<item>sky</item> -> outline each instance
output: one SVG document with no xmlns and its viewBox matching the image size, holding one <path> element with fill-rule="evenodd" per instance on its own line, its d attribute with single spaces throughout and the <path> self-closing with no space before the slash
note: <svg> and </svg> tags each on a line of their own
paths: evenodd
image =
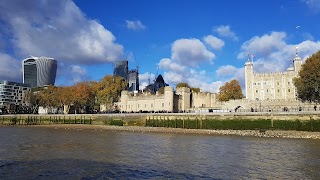
<svg viewBox="0 0 320 180">
<path fill-rule="evenodd" d="M 233 79 L 238 80 L 244 89 L 244 64 L 248 59 L 248 51 L 254 63 L 254 72 L 259 73 L 277 72 L 284 71 L 288 68 L 295 55 L 297 46 L 299 55 L 304 60 L 320 49 L 320 0 L 268 0 L 263 1 L 247 0 L 137 0 L 35 0 L 31 1 L 19 0 L 0 0 L 0 80 L 22 82 L 22 60 L 31 56 L 43 56 L 55 58 L 58 62 L 58 70 L 55 85 L 59 86 L 72 85 L 78 82 L 91 80 L 98 81 L 106 75 L 112 75 L 115 60 L 129 60 L 129 69 L 139 68 L 141 89 L 154 80 L 157 75 L 161 74 L 167 84 L 174 87 L 178 82 L 185 82 L 194 87 L 198 87 L 204 92 L 218 92 L 221 85 Z"/>
</svg>

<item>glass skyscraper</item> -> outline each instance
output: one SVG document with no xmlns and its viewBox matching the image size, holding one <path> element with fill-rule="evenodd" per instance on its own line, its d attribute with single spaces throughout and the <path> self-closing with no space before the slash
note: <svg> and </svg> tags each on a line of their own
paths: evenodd
<svg viewBox="0 0 320 180">
<path fill-rule="evenodd" d="M 44 57 L 29 57 L 31 58 L 24 59 L 23 62 L 23 82 L 24 84 L 28 84 L 32 87 L 40 87 L 50 85 L 54 85 L 56 76 L 57 68 L 57 61 L 52 58 Z"/>
</svg>

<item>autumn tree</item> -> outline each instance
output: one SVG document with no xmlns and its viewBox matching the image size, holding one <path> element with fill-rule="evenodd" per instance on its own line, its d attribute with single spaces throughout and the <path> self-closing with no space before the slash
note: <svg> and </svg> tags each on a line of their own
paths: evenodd
<svg viewBox="0 0 320 180">
<path fill-rule="evenodd" d="M 179 82 L 176 86 L 176 88 L 183 87 L 185 87 L 190 88 L 191 92 L 200 92 L 200 88 L 191 87 L 188 83 L 182 82 L 180 84 Z"/>
<path fill-rule="evenodd" d="M 189 84 L 184 82 L 181 82 L 177 84 L 176 87 L 177 88 L 181 87 L 185 87 L 190 88 Z"/>
<path fill-rule="evenodd" d="M 319 103 L 320 101 L 320 70 L 319 72 L 320 66 L 320 51 L 318 51 L 318 52 L 309 57 L 303 65 L 299 73 L 299 77 L 295 78 L 294 79 L 294 84 L 296 87 L 297 96 L 301 101 L 306 102 L 304 101 Z"/>
<path fill-rule="evenodd" d="M 122 77 L 114 76 L 107 75 L 99 81 L 96 86 L 97 102 L 100 104 L 106 104 L 111 109 L 113 102 L 118 102 L 121 95 L 121 91 L 125 90 L 127 86 L 127 84 L 125 80 Z"/>
<path fill-rule="evenodd" d="M 95 93 L 90 83 L 86 82 L 80 82 L 73 86 L 72 86 L 70 90 L 72 91 L 71 97 L 71 101 L 76 109 L 82 109 L 85 107 L 93 107 L 94 103 Z"/>
<path fill-rule="evenodd" d="M 200 92 L 200 88 L 192 88 L 194 87 L 190 88 L 191 92 L 195 92 L 196 93 Z"/>
<path fill-rule="evenodd" d="M 225 85 L 224 85 L 219 88 L 219 92 L 218 99 L 220 101 L 227 101 L 231 99 L 240 99 L 244 97 L 242 93 L 242 90 L 238 81 L 234 79 L 229 82 L 226 82 Z"/>
</svg>

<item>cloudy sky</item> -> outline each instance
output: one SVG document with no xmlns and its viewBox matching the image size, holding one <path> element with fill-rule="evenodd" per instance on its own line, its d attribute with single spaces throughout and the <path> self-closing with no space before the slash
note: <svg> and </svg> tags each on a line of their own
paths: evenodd
<svg viewBox="0 0 320 180">
<path fill-rule="evenodd" d="M 58 60 L 58 70 L 56 85 L 70 85 L 80 81 L 91 80 L 99 80 L 107 74 L 113 74 L 113 61 L 128 59 L 130 69 L 139 67 L 141 85 L 146 85 L 149 79 L 153 80 L 157 74 L 162 74 L 165 80 L 169 85 L 174 86 L 180 82 L 186 82 L 195 87 L 199 87 L 204 91 L 217 92 L 220 86 L 232 79 L 237 79 L 244 87 L 244 64 L 247 60 L 248 52 L 255 55 L 254 59 L 254 72 L 274 72 L 286 70 L 295 54 L 295 49 L 298 45 L 300 57 L 305 58 L 320 50 L 320 0 L 270 0 L 266 1 L 246 0 L 242 1 L 232 0 L 163 0 L 159 1 L 141 0 L 137 1 L 127 0 L 96 0 L 92 1 L 84 0 L 0 0 L 0 80 L 22 81 L 21 61 L 31 55 L 52 57 Z"/>
</svg>

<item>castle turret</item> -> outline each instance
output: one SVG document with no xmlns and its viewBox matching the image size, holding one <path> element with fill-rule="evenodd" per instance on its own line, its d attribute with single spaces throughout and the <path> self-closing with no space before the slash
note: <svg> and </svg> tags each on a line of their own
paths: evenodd
<svg viewBox="0 0 320 180">
<path fill-rule="evenodd" d="M 186 87 L 179 87 L 178 89 L 177 87 L 176 94 L 180 95 L 179 96 L 179 103 L 178 107 L 179 111 L 183 111 L 183 112 L 189 109 L 191 106 L 190 99 L 191 101 L 190 96 L 191 96 L 190 89 Z"/>
<path fill-rule="evenodd" d="M 245 81 L 246 97 L 248 99 L 252 99 L 250 100 L 254 99 L 253 94 L 253 63 L 254 62 L 250 61 L 250 53 L 248 53 L 248 60 L 245 64 Z"/>
<path fill-rule="evenodd" d="M 294 69 L 297 74 L 298 74 L 301 69 L 302 63 L 302 59 L 299 57 L 298 52 L 298 47 L 296 47 L 296 53 L 295 57 L 293 61 L 294 65 Z"/>
</svg>

